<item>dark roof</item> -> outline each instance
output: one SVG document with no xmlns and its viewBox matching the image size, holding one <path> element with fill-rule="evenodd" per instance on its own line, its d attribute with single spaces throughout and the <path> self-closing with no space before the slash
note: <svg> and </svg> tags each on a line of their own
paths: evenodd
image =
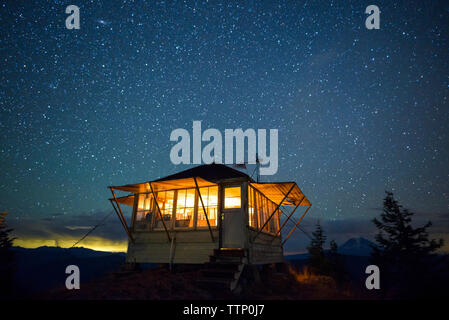
<svg viewBox="0 0 449 320">
<path fill-rule="evenodd" d="M 206 180 L 210 181 L 214 181 L 226 179 L 243 178 L 252 182 L 254 181 L 246 174 L 237 170 L 222 164 L 205 164 L 207 165 L 202 165 L 189 169 L 180 172 L 175 174 L 171 175 L 155 180 L 155 181 L 159 181 L 179 179 L 185 178 L 200 177 Z"/>
</svg>

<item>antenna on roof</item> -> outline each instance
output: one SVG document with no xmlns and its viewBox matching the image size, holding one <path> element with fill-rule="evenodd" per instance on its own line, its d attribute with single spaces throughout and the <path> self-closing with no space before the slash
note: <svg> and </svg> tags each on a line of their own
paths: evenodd
<svg viewBox="0 0 449 320">
<path fill-rule="evenodd" d="M 256 178 L 257 183 L 259 183 L 260 177 L 260 163 L 261 159 L 262 161 L 264 160 L 259 157 L 258 153 L 256 153 L 256 162 L 257 176 L 257 180 Z"/>
<path fill-rule="evenodd" d="M 259 156 L 256 152 L 256 166 L 253 172 L 250 177 L 252 178 L 255 172 L 257 172 L 256 179 L 257 183 L 259 182 L 260 178 L 260 162 L 264 160 L 263 159 L 259 157 Z M 241 163 L 237 163 L 233 164 L 233 167 L 239 169 L 244 169 L 246 170 L 248 175 L 249 175 L 247 164 L 249 164 L 249 162 L 245 162 Z"/>
<path fill-rule="evenodd" d="M 264 160 L 258 156 L 260 155 L 256 154 L 256 166 L 252 174 L 251 173 L 251 178 L 253 177 L 254 173 L 258 172 L 257 173 L 256 178 L 256 182 L 259 183 L 260 177 L 260 162 Z"/>
</svg>

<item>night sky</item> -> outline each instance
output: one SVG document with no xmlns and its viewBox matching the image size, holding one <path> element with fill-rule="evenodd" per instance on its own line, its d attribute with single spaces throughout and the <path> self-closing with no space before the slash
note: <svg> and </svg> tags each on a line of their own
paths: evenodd
<svg viewBox="0 0 449 320">
<path fill-rule="evenodd" d="M 310 233 L 319 218 L 330 237 L 340 243 L 353 236 L 371 238 L 375 231 L 370 220 L 380 213 L 385 190 L 393 191 L 403 205 L 417 212 L 416 221 L 433 220 L 432 235 L 448 238 L 449 228 L 449 52 L 449 3 L 445 1 L 338 1 L 222 1 L 83 1 L 2 1 L 0 8 L 0 211 L 8 211 L 7 223 L 15 229 L 17 245 L 32 247 L 43 245 L 69 246 L 111 211 L 108 186 L 152 180 L 189 168 L 185 165 L 174 166 L 170 161 L 170 132 L 179 127 L 191 132 L 193 120 L 201 120 L 203 129 L 279 129 L 279 169 L 276 176 L 262 176 L 262 181 L 296 181 L 313 205 L 302 226 Z M 125 249 L 126 235 L 114 213 L 80 245 L 105 250 Z M 80 6 L 81 30 L 67 30 L 65 7 L 71 4 Z M 380 30 L 367 30 L 365 8 L 372 3 L 380 7 Z M 299 231 L 287 244 L 286 251 L 304 251 L 309 239 Z"/>
</svg>

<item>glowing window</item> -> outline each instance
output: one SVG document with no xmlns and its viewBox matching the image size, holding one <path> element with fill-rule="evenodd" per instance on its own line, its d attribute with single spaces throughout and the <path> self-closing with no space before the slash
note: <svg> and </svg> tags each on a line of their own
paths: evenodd
<svg viewBox="0 0 449 320">
<path fill-rule="evenodd" d="M 248 188 L 248 200 L 249 198 L 248 204 L 249 226 L 253 228 L 257 228 L 257 215 L 255 209 L 254 192 L 253 188 L 249 187 Z"/>
<path fill-rule="evenodd" d="M 225 191 L 224 198 L 224 208 L 226 209 L 239 208 L 241 207 L 241 187 L 239 186 L 237 187 L 227 187 L 223 190 Z"/>
<path fill-rule="evenodd" d="M 163 223 L 161 219 L 161 214 L 166 226 L 169 230 L 173 210 L 174 198 L 174 191 L 166 191 L 162 192 L 158 192 L 156 196 L 158 205 L 162 214 L 156 213 L 155 216 L 155 222 L 154 227 L 158 229 L 164 228 Z"/>
<path fill-rule="evenodd" d="M 255 197 L 256 201 L 256 205 L 258 217 L 259 228 L 260 230 L 265 223 L 268 218 L 269 213 L 268 212 L 267 204 L 267 200 L 261 193 L 257 192 L 256 193 Z M 269 225 L 267 223 L 264 228 L 263 230 L 268 232 Z"/>
<path fill-rule="evenodd" d="M 251 217 L 251 207 L 254 207 L 255 211 L 254 215 L 257 220 L 254 223 L 254 227 L 260 229 L 270 217 L 272 214 L 274 215 L 265 226 L 262 231 L 273 233 L 276 233 L 279 229 L 280 210 L 278 208 L 274 214 L 273 213 L 276 208 L 278 206 L 262 194 L 255 190 L 254 191 L 254 196 L 251 196 L 251 192 L 249 195 L 249 210 L 250 226 L 252 226 Z"/>
<path fill-rule="evenodd" d="M 267 222 L 269 213 L 268 212 L 268 203 L 267 199 L 263 196 L 261 196 L 262 203 L 263 219 L 264 220 L 262 220 L 264 224 Z M 264 228 L 263 230 L 269 232 L 269 224 L 267 223 Z"/>
<path fill-rule="evenodd" d="M 213 227 L 217 226 L 218 197 L 218 185 L 213 187 L 205 187 L 199 189 L 206 211 L 210 226 Z M 198 208 L 197 227 L 208 227 L 207 222 L 202 205 L 200 199 L 198 199 Z"/>
<path fill-rule="evenodd" d="M 186 228 L 193 228 L 193 219 L 195 207 L 195 189 L 185 189 L 183 190 L 178 190 L 177 195 L 176 214 L 175 227 Z"/>
<path fill-rule="evenodd" d="M 276 232 L 275 227 L 276 214 L 274 214 L 273 213 L 276 207 L 274 203 L 268 200 L 268 214 L 267 218 L 269 218 L 272 214 L 274 215 L 271 218 L 269 222 L 269 231 L 272 233 Z"/>
<path fill-rule="evenodd" d="M 154 202 L 151 194 L 139 194 L 138 197 L 138 201 L 135 219 L 135 222 L 139 224 L 146 223 L 150 223 L 152 219 L 153 209 Z"/>
<path fill-rule="evenodd" d="M 264 217 L 263 209 L 262 200 L 261 194 L 258 192 L 256 192 L 255 196 L 257 213 L 258 217 L 258 225 L 259 223 L 258 229 L 261 229 L 263 225 L 265 220 Z"/>
<path fill-rule="evenodd" d="M 281 212 L 280 209 L 278 209 L 275 214 L 273 218 L 274 220 L 274 233 L 277 233 L 278 232 L 280 227 L 279 225 Z"/>
</svg>

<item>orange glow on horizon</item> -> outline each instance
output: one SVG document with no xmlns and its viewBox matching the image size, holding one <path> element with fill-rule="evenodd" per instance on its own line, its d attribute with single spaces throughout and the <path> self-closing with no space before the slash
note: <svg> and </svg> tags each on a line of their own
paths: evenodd
<svg viewBox="0 0 449 320">
<path fill-rule="evenodd" d="M 104 238 L 98 237 L 90 237 L 85 239 L 75 247 L 81 247 L 97 251 L 110 252 L 127 252 L 127 240 L 119 241 L 115 241 Z M 73 246 L 73 244 L 79 239 L 63 239 L 53 240 L 47 239 L 29 238 L 25 239 L 22 238 L 14 240 L 14 246 L 17 246 L 29 249 L 32 249 L 44 246 L 54 247 L 69 248 Z"/>
</svg>

